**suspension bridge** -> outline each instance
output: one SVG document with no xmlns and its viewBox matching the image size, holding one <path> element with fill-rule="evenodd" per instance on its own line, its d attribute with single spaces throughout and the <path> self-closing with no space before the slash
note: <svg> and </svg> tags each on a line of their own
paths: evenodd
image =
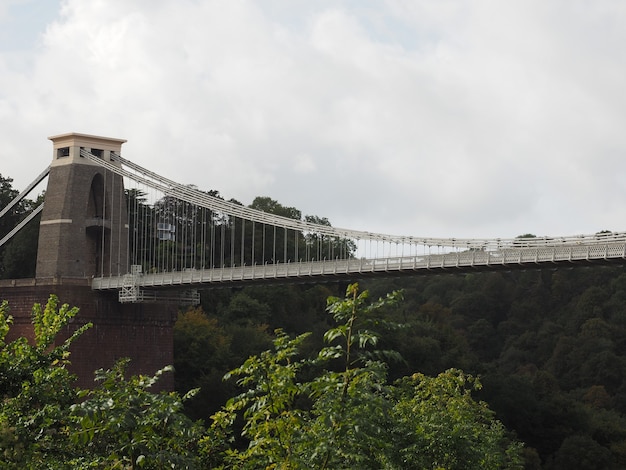
<svg viewBox="0 0 626 470">
<path fill-rule="evenodd" d="M 196 302 L 199 298 L 195 289 L 204 286 L 264 282 L 313 282 L 327 278 L 356 278 L 375 275 L 394 275 L 447 271 L 464 271 L 530 268 L 566 263 L 621 262 L 626 258 L 626 231 L 572 236 L 492 239 L 429 238 L 378 233 L 333 227 L 314 218 L 302 218 L 299 213 L 289 217 L 260 210 L 222 199 L 213 191 L 203 191 L 192 185 L 180 184 L 121 157 L 121 144 L 126 141 L 81 134 L 65 134 L 54 138 L 54 161 L 10 204 L 1 211 L 0 217 L 23 198 L 51 172 L 64 170 L 63 179 L 82 180 L 77 188 L 82 194 L 71 194 L 73 208 L 56 208 L 46 217 L 46 206 L 68 198 L 67 194 L 52 192 L 49 184 L 45 201 L 0 242 L 2 244 L 40 212 L 44 212 L 40 240 L 54 248 L 63 237 L 70 243 L 68 257 L 74 258 L 86 235 L 88 247 L 82 251 L 66 272 L 44 266 L 63 260 L 63 246 L 52 254 L 49 249 L 39 256 L 37 276 L 66 275 L 89 278 L 93 290 L 117 290 L 120 302 L 167 301 Z M 71 225 L 77 226 L 82 233 L 60 236 Z M 78 205 L 82 212 L 71 217 L 60 214 L 74 211 Z M 90 168 L 85 176 L 68 168 Z M 50 237 L 44 233 L 45 229 L 54 229 Z"/>
<path fill-rule="evenodd" d="M 375 276 L 524 268 L 538 269 L 566 264 L 623 263 L 626 258 L 626 231 L 573 236 L 494 239 L 431 238 L 393 235 L 333 227 L 324 219 L 302 216 L 297 210 L 272 204 L 255 208 L 222 199 L 217 193 L 178 183 L 123 158 L 121 149 L 126 140 L 72 133 L 49 137 L 53 144 L 52 162 L 12 201 L 0 211 L 0 218 L 12 212 L 16 205 L 48 180 L 44 200 L 0 240 L 1 247 L 27 224 L 40 222 L 35 279 L 0 280 L 0 299 L 9 301 L 14 322 L 9 335 L 32 337 L 31 310 L 33 303 L 45 303 L 50 293 L 81 310 L 68 331 L 90 322 L 93 326 L 72 347 L 75 359 L 72 365 L 80 386 L 93 386 L 93 370 L 110 367 L 121 357 L 131 357 L 130 374 L 151 373 L 173 362 L 173 328 L 180 305 L 199 303 L 199 289 L 215 286 L 234 286 L 248 283 L 303 282 L 310 283 Z M 162 389 L 173 389 L 172 376 L 160 382 Z"/>
</svg>

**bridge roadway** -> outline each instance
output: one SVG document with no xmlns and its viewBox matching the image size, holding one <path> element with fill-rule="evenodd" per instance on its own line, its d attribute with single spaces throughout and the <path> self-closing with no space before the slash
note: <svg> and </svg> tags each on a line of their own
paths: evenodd
<svg viewBox="0 0 626 470">
<path fill-rule="evenodd" d="M 208 269 L 188 269 L 181 271 L 139 274 L 111 277 L 92 278 L 92 289 L 100 290 L 121 289 L 125 287 L 150 288 L 159 288 L 223 284 L 251 283 L 257 281 L 302 281 L 307 278 L 315 278 L 336 276 L 357 278 L 372 275 L 397 274 L 417 274 L 432 271 L 450 271 L 463 272 L 483 270 L 513 269 L 517 268 L 538 269 L 552 265 L 572 263 L 577 264 L 591 262 L 602 263 L 626 261 L 626 241 L 620 240 L 619 242 L 611 241 L 605 243 L 575 244 L 520 248 L 510 248 L 492 251 L 480 250 L 472 250 L 420 256 L 386 258 L 382 259 L 359 259 L 285 263 Z"/>
</svg>

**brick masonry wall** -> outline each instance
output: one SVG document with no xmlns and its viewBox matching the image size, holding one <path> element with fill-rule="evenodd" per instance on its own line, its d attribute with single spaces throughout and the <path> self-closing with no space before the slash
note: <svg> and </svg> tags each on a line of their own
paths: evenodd
<svg viewBox="0 0 626 470">
<path fill-rule="evenodd" d="M 39 279 L 0 280 L 0 300 L 7 300 L 14 320 L 9 339 L 24 336 L 32 339 L 34 335 L 31 320 L 32 307 L 35 302 L 44 305 L 51 294 L 56 294 L 60 302 L 79 307 L 79 313 L 65 329 L 65 338 L 78 327 L 90 322 L 94 325 L 76 341 L 71 349 L 71 370 L 78 376 L 77 385 L 87 388 L 93 386 L 94 370 L 101 368 L 110 368 L 116 360 L 125 357 L 131 358 L 128 374 L 152 374 L 162 367 L 173 364 L 173 327 L 176 316 L 176 308 L 170 305 L 156 304 L 118 304 L 117 292 L 111 293 L 91 290 L 88 279 L 56 278 Z M 159 390 L 172 390 L 174 383 L 173 374 L 165 374 L 157 384 Z"/>
</svg>

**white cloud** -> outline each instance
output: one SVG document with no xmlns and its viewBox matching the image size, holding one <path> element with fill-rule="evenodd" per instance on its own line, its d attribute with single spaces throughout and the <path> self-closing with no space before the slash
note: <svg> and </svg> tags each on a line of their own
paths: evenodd
<svg viewBox="0 0 626 470">
<path fill-rule="evenodd" d="M 43 40 L 22 59 L 31 66 L 16 65 L 15 56 L 0 51 L 0 125 L 3 130 L 2 173 L 23 186 L 48 163 L 51 152 L 46 136 L 73 131 L 125 138 L 124 156 L 155 171 L 249 204 L 255 196 L 269 196 L 304 213 L 328 217 L 334 225 L 372 231 L 442 236 L 514 236 L 521 233 L 562 234 L 626 228 L 626 209 L 622 203 L 626 182 L 625 138 L 626 98 L 621 89 L 626 67 L 626 8 L 620 2 L 542 1 L 519 2 L 467 1 L 307 2 L 303 1 L 121 0 L 97 1 L 64 0 L 57 16 L 46 28 L 32 32 Z"/>
</svg>

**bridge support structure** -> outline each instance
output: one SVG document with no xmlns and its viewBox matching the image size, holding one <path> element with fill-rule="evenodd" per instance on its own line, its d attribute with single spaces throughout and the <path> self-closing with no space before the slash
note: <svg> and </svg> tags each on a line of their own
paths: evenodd
<svg viewBox="0 0 626 470">
<path fill-rule="evenodd" d="M 9 341 L 21 336 L 33 339 L 34 335 L 31 319 L 33 303 L 45 304 L 51 294 L 55 294 L 60 301 L 79 308 L 79 313 L 63 331 L 56 342 L 61 342 L 79 327 L 87 323 L 94 324 L 71 347 L 71 371 L 77 375 L 77 385 L 84 388 L 93 388 L 94 371 L 101 368 L 109 369 L 118 359 L 127 357 L 131 359 L 128 369 L 128 374 L 152 374 L 164 366 L 173 364 L 173 327 L 177 313 L 171 304 L 148 303 L 120 304 L 114 292 L 92 291 L 88 279 L 68 278 L 0 280 L 0 298 L 9 302 L 10 313 L 15 318 L 9 334 Z M 156 385 L 154 390 L 172 390 L 174 386 L 173 374 L 164 374 Z"/>
<path fill-rule="evenodd" d="M 119 154 L 125 140 L 73 133 L 49 137 L 53 144 L 53 155 L 41 219 L 35 279 L 0 280 L 0 300 L 7 300 L 14 320 L 8 340 L 22 335 L 32 339 L 34 334 L 31 322 L 31 311 L 34 303 L 45 304 L 51 293 L 55 294 L 61 302 L 77 307 L 81 310 L 64 332 L 64 338 L 86 323 L 93 323 L 93 327 L 74 343 L 71 350 L 72 371 L 77 373 L 79 386 L 92 388 L 95 369 L 110 368 L 119 358 L 130 357 L 129 374 L 152 374 L 164 366 L 173 364 L 173 327 L 176 317 L 176 308 L 170 303 L 146 303 L 120 304 L 116 292 L 92 291 L 91 283 L 94 276 L 119 276 L 128 273 L 128 217 L 122 177 L 81 156 L 81 148 L 113 164 L 112 153 Z M 158 389 L 173 389 L 173 374 L 165 374 L 157 385 Z"/>
<path fill-rule="evenodd" d="M 81 156 L 81 148 L 111 163 L 111 152 L 119 153 L 125 140 L 72 133 L 50 137 L 53 143 L 53 155 L 40 225 L 40 229 L 36 273 L 36 278 L 57 277 L 75 277 L 90 278 L 96 276 L 122 275 L 128 273 L 128 220 L 123 181 L 121 177 Z"/>
</svg>

